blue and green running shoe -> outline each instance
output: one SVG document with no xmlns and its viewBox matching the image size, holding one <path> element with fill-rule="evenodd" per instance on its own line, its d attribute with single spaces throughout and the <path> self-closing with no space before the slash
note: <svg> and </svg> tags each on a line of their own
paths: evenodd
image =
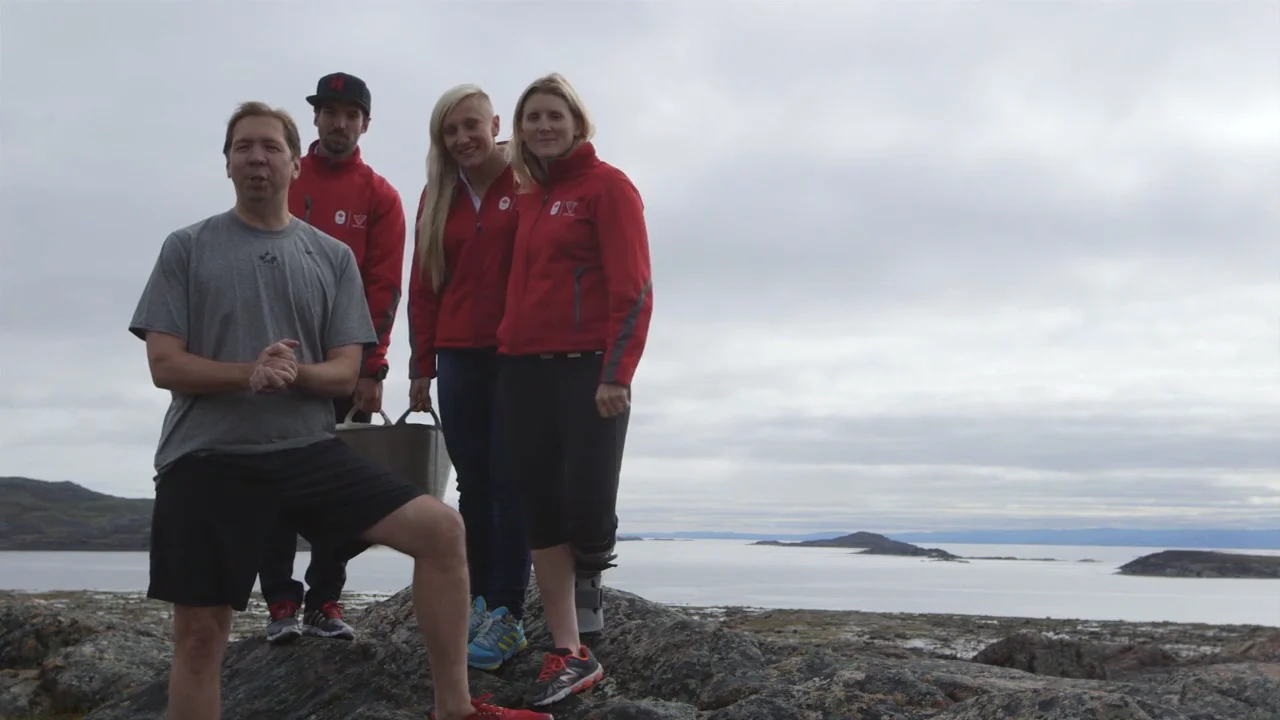
<svg viewBox="0 0 1280 720">
<path fill-rule="evenodd" d="M 517 653 L 525 649 L 528 644 L 522 621 L 517 621 L 505 606 L 493 610 L 478 630 L 474 638 L 468 647 L 468 665 L 474 668 L 485 670 L 495 670 Z"/>
<path fill-rule="evenodd" d="M 479 630 L 489 616 L 485 599 L 481 596 L 477 596 L 473 601 L 469 620 L 468 635 L 468 643 L 472 642 L 475 638 Z"/>
</svg>

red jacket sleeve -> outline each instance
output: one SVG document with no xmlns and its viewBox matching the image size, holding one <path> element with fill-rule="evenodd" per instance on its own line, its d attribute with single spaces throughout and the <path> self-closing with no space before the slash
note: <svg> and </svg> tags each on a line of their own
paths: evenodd
<svg viewBox="0 0 1280 720">
<path fill-rule="evenodd" d="M 649 249 L 643 202 L 636 188 L 626 176 L 616 171 L 615 176 L 605 178 L 595 207 L 595 217 L 600 255 L 607 285 L 609 314 L 607 343 L 601 382 L 629 386 L 644 351 L 652 312 L 652 285 Z"/>
<path fill-rule="evenodd" d="M 387 183 L 381 183 L 375 194 L 377 204 L 371 213 L 370 224 L 361 272 L 368 304 L 378 341 L 377 346 L 366 354 L 362 376 L 371 376 L 388 367 L 387 354 L 391 333 L 402 292 L 402 280 L 406 235 L 406 224 L 403 206 L 398 192 Z"/>
<path fill-rule="evenodd" d="M 411 353 L 409 379 L 434 378 L 436 374 L 435 357 L 435 336 L 440 303 L 438 296 L 432 287 L 429 276 L 422 269 L 418 260 L 419 244 L 417 225 L 422 221 L 426 192 L 425 187 L 420 197 L 416 214 L 413 255 L 411 259 L 409 295 L 407 308 Z"/>
</svg>

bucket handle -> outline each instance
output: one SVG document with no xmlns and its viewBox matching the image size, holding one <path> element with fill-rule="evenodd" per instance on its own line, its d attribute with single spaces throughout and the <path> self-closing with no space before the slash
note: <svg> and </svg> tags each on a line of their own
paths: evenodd
<svg viewBox="0 0 1280 720">
<path fill-rule="evenodd" d="M 434 407 L 430 407 L 426 410 L 431 416 L 435 426 L 439 427 L 441 423 L 440 419 Z M 400 417 L 396 424 L 406 424 L 407 417 L 413 412 L 411 409 L 405 411 Z"/>
<path fill-rule="evenodd" d="M 371 425 L 374 423 L 357 423 L 353 422 L 354 415 L 358 410 L 353 406 L 349 411 L 340 427 L 345 427 L 355 425 Z M 429 412 L 434 422 L 435 426 L 439 427 L 441 424 L 439 417 L 434 408 L 429 408 L 427 412 Z M 384 425 L 388 426 L 393 424 L 384 410 L 379 410 L 378 414 L 381 416 Z M 406 410 L 395 424 L 406 424 L 407 419 L 413 410 Z"/>
</svg>

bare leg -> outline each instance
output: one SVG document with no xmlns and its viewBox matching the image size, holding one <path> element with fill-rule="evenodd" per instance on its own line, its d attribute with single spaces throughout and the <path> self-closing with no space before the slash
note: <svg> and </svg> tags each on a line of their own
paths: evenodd
<svg viewBox="0 0 1280 720">
<path fill-rule="evenodd" d="M 221 668 L 231 625 L 231 608 L 226 606 L 218 607 L 194 607 L 174 606 L 174 655 L 169 682 L 167 718 L 171 720 L 217 720 L 221 717 L 220 698 Z"/>
<path fill-rule="evenodd" d="M 469 578 L 465 552 L 465 533 L 461 515 L 432 497 L 422 496 L 401 507 L 365 533 L 364 540 L 389 547 L 414 558 L 413 599 L 415 613 L 426 649 L 435 691 L 436 712 L 439 720 L 461 720 L 472 712 L 466 665 L 468 620 L 470 612 Z"/>
<path fill-rule="evenodd" d="M 579 635 L 575 594 L 575 560 L 571 545 L 565 544 L 532 552 L 536 578 L 543 604 L 546 621 L 556 647 L 566 648 L 576 653 L 581 645 Z"/>
</svg>

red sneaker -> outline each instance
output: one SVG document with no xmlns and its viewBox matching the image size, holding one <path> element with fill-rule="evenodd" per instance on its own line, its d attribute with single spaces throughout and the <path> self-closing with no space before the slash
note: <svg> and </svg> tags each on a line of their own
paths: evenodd
<svg viewBox="0 0 1280 720">
<path fill-rule="evenodd" d="M 279 644 L 291 641 L 301 636 L 303 632 L 298 619 L 299 606 L 295 603 L 288 601 L 283 601 L 269 605 L 270 618 L 266 633 L 268 643 Z"/>
<path fill-rule="evenodd" d="M 471 701 L 474 709 L 472 713 L 466 716 L 465 720 L 555 720 L 552 714 L 520 709 L 508 709 L 495 706 L 482 702 L 491 696 L 486 696 Z M 434 711 L 431 716 L 432 720 L 437 720 Z"/>
<path fill-rule="evenodd" d="M 576 654 L 565 648 L 557 648 L 545 654 L 542 669 L 536 681 L 527 689 L 524 700 L 526 705 L 537 707 L 554 704 L 574 694 L 583 692 L 597 684 L 602 680 L 604 672 L 600 663 L 583 644 Z"/>
<path fill-rule="evenodd" d="M 337 602 L 325 602 L 320 608 L 306 612 L 304 616 L 304 632 L 310 635 L 327 638 L 333 638 L 350 640 L 354 638 L 354 629 L 343 619 L 343 606 Z"/>
</svg>

